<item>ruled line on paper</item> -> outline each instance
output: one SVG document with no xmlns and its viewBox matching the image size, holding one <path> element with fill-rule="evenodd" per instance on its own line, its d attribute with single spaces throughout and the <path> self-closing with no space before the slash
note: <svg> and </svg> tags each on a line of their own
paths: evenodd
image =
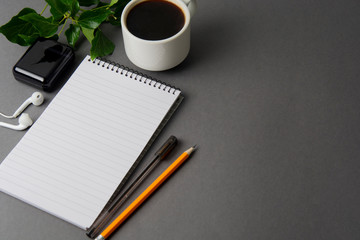
<svg viewBox="0 0 360 240">
<path fill-rule="evenodd" d="M 109 108 L 109 114 L 117 110 L 112 107 L 108 106 L 115 105 L 119 102 L 125 103 L 120 106 L 126 111 L 129 112 L 135 111 L 135 114 L 140 114 L 147 118 L 153 118 L 157 120 L 161 115 L 167 112 L 168 106 L 167 102 L 157 102 L 147 98 L 140 92 L 132 92 L 133 100 L 131 98 L 127 97 L 129 93 L 122 88 L 118 89 L 110 88 L 106 85 L 106 89 L 99 89 L 97 85 L 93 86 L 91 81 L 86 81 L 82 82 L 80 81 L 75 84 L 73 84 L 72 89 L 68 90 L 73 97 L 76 96 L 81 102 L 81 99 L 76 92 L 80 89 L 85 88 L 98 88 L 97 92 L 89 96 L 89 93 L 85 92 L 82 93 L 82 98 L 83 97 L 93 104 L 91 106 L 96 106 L 98 102 L 97 99 L 104 95 L 108 96 L 102 100 L 103 106 L 100 106 L 101 109 L 105 108 Z M 82 87 L 81 84 L 86 85 L 86 87 Z"/>
<path fill-rule="evenodd" d="M 76 175 L 80 177 L 89 181 L 90 185 L 95 187 L 101 193 L 107 193 L 102 190 L 107 188 L 109 186 L 105 183 L 111 182 L 115 184 L 114 178 L 108 177 L 115 174 L 119 174 L 119 172 L 115 172 L 114 167 L 113 169 L 109 166 L 106 170 L 110 173 L 105 176 L 91 170 L 99 166 L 99 164 L 90 166 L 84 161 L 75 161 L 68 155 L 62 155 L 61 158 L 57 155 L 44 154 L 48 159 L 41 159 L 37 158 L 36 151 L 37 153 L 38 149 L 35 150 L 29 146 L 23 145 L 21 150 L 18 151 L 26 154 L 30 157 L 36 158 L 36 161 L 42 164 L 47 161 L 51 163 L 55 168 L 64 172 L 68 178 L 72 179 L 70 175 Z M 12 153 L 16 156 L 18 153 Z M 123 174 L 127 174 L 124 171 Z M 114 170 L 113 173 L 111 170 Z"/>
<path fill-rule="evenodd" d="M 157 83 L 156 87 L 150 86 L 142 81 L 136 80 L 134 78 L 126 77 L 126 74 L 121 74 L 114 71 L 110 71 L 103 67 L 96 64 L 88 63 L 93 66 L 84 74 L 88 74 L 89 78 L 93 78 L 95 76 L 100 79 L 106 79 L 106 76 L 111 76 L 108 81 L 118 81 L 122 80 L 127 82 L 124 88 L 130 87 L 129 82 L 134 86 L 129 90 L 134 90 L 140 91 L 140 89 L 145 89 L 144 94 L 150 99 L 156 99 L 160 102 L 165 101 L 170 98 L 172 98 L 180 93 L 180 91 L 175 91 L 175 93 L 171 92 L 169 94 L 168 90 L 172 88 L 162 83 L 155 80 L 151 81 Z M 163 88 L 159 89 L 159 83 L 162 87 L 166 87 L 165 91 Z M 76 74 L 83 74 L 84 72 L 79 72 Z M 153 92 L 157 92 L 157 94 L 153 94 Z M 151 79 L 145 78 L 149 81 Z M 132 74 L 135 75 L 137 74 Z"/>
<path fill-rule="evenodd" d="M 75 203 L 82 202 L 81 206 L 85 209 L 90 210 L 97 204 L 97 201 L 102 200 L 99 196 L 96 196 L 92 193 L 83 190 L 65 182 L 51 176 L 45 172 L 40 172 L 45 168 L 39 169 L 40 165 L 36 166 L 37 167 L 31 166 L 18 164 L 16 161 L 10 166 L 7 167 L 13 170 L 8 174 L 18 178 L 18 180 L 24 179 L 29 185 L 27 186 L 33 190 L 39 190 L 39 192 L 44 192 L 48 193 L 48 196 L 53 195 L 58 195 L 55 197 L 60 199 Z M 41 181 L 45 178 L 52 181 L 47 182 Z M 62 195 L 61 196 L 56 193 L 61 191 Z M 29 184 L 35 185 L 36 187 L 35 189 Z M 51 192 L 47 191 L 50 189 L 54 190 Z M 76 195 L 72 194 L 76 191 Z M 28 174 L 31 173 L 32 175 Z M 56 188 L 53 187 L 56 186 Z"/>
<path fill-rule="evenodd" d="M 59 198 L 49 198 L 48 196 L 48 192 L 47 192 L 44 194 L 40 192 L 35 189 L 33 192 L 44 199 L 46 199 L 60 206 L 61 208 L 64 204 L 64 203 L 59 201 Z M 6 181 L 10 184 L 14 186 L 14 185 L 18 187 L 23 189 L 24 191 L 28 191 L 29 189 L 24 187 L 23 184 L 23 182 L 17 183 L 15 181 L 11 180 L 13 181 L 8 180 L 11 179 L 8 175 L 8 177 L 5 177 L 6 175 L 2 176 L 0 176 L 0 178 L 2 181 Z M 73 205 L 68 205 L 70 206 L 66 207 L 72 211 L 79 213 L 77 214 L 86 215 L 87 217 L 91 217 L 91 215 L 86 213 L 89 211 L 89 209 L 86 211 L 81 211 L 80 206 L 81 208 L 81 205 L 73 207 Z"/>
<path fill-rule="evenodd" d="M 131 137 L 133 134 L 136 138 L 133 141 L 134 144 L 138 145 L 140 142 L 135 140 L 139 140 L 139 137 L 145 141 L 149 133 L 149 128 L 154 130 L 155 126 L 154 125 L 148 128 L 146 132 L 142 132 L 139 130 L 135 130 L 135 126 L 143 129 L 143 125 L 141 125 L 134 123 L 123 124 L 119 121 L 123 119 L 122 117 L 118 118 L 114 117 L 106 119 L 100 116 L 94 116 L 91 120 L 87 119 L 75 119 L 76 115 L 80 115 L 82 113 L 89 115 L 90 114 L 83 109 L 76 112 L 68 109 L 67 111 L 60 111 L 66 106 L 60 106 L 55 109 L 51 110 L 59 113 L 57 114 L 69 115 L 67 116 L 75 120 L 68 119 L 69 125 L 72 124 L 77 120 L 80 126 L 83 125 L 89 127 L 92 129 L 101 129 L 102 132 L 106 134 L 106 130 L 113 134 L 114 130 L 118 130 Z M 104 128 L 103 124 L 110 125 Z M 96 121 L 96 119 L 102 120 L 102 122 Z M 85 124 L 83 124 L 83 121 L 89 121 Z M 130 121 L 131 119 L 125 120 Z M 55 117 L 52 116 L 54 120 Z"/>
<path fill-rule="evenodd" d="M 139 91 L 139 89 L 130 88 L 125 85 L 121 88 L 116 89 L 120 90 L 122 95 L 124 95 L 127 103 L 133 103 L 141 106 L 141 99 L 137 99 L 138 95 L 144 96 L 147 100 L 152 102 L 157 105 L 164 108 L 166 111 L 166 107 L 162 106 L 165 102 L 163 96 L 159 97 L 155 97 L 158 95 L 148 94 L 143 91 Z M 84 72 L 78 72 L 77 76 L 92 87 L 100 86 L 98 85 L 102 83 L 100 83 L 97 78 L 100 78 L 97 73 L 91 74 Z M 116 94 L 113 96 L 118 96 L 114 91 L 114 89 L 106 85 L 101 88 L 101 91 L 105 91 L 106 94 Z M 142 82 L 143 86 L 139 85 L 140 86 L 147 89 L 152 88 L 159 93 L 164 94 L 164 90 L 151 86 L 150 86 L 143 83 Z M 119 80 L 109 78 L 107 83 L 115 83 L 121 80 L 122 75 L 117 75 L 119 78 Z M 136 85 L 139 84 L 137 80 L 131 80 L 135 81 Z M 169 94 L 169 93 L 165 91 L 165 96 Z M 174 97 L 171 94 L 170 97 Z M 77 82 L 73 85 L 78 84 Z"/>
<path fill-rule="evenodd" d="M 52 140 L 58 142 L 63 142 L 65 148 L 67 145 L 71 147 L 75 147 L 70 144 L 75 143 L 79 144 L 76 147 L 79 150 L 83 150 L 87 155 L 90 154 L 99 155 L 96 157 L 101 157 L 103 153 L 103 150 L 109 150 L 107 153 L 116 157 L 124 157 L 133 158 L 137 156 L 132 152 L 140 148 L 135 149 L 131 152 L 127 146 L 123 148 L 119 148 L 121 147 L 120 140 L 117 145 L 118 148 L 112 148 L 111 145 L 112 142 L 118 140 L 115 138 L 114 140 L 110 139 L 109 141 L 103 142 L 98 141 L 93 135 L 89 136 L 81 133 L 74 134 L 68 126 L 62 126 L 61 129 L 47 128 L 43 128 L 37 132 L 41 133 L 46 134 L 52 133 L 53 134 L 73 134 L 72 139 L 72 142 L 67 141 L 67 138 L 63 138 L 57 137 Z M 57 152 L 58 151 L 63 152 L 63 149 L 59 150 L 55 143 L 54 145 L 48 145 L 48 147 L 54 146 L 53 151 Z M 51 119 L 47 119 L 47 122 L 56 124 L 56 121 Z M 43 137 L 40 134 L 39 138 Z M 91 141 L 93 138 L 93 142 Z"/>
</svg>

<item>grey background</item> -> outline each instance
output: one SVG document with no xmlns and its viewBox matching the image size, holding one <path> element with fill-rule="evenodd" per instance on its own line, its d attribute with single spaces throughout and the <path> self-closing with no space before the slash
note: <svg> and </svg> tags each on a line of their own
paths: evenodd
<svg viewBox="0 0 360 240">
<path fill-rule="evenodd" d="M 200 0 L 198 11 L 192 21 L 192 49 L 187 59 L 180 66 L 165 72 L 143 72 L 181 88 L 185 95 L 185 100 L 157 140 L 144 160 L 149 161 L 155 150 L 172 134 L 177 136 L 180 142 L 168 161 L 161 164 L 141 188 L 136 195 L 167 167 L 173 159 L 189 146 L 196 144 L 200 146 L 197 152 L 113 235 L 111 239 L 333 239 L 360 239 L 360 161 L 360 114 L 359 110 L 360 96 L 360 28 L 360 2 L 356 0 L 337 1 L 331 0 L 312 1 L 264 0 L 234 0 L 230 1 Z M 9 240 L 88 239 L 80 229 L 0 192 L 0 238 Z M 11 114 L 35 89 L 14 80 L 11 69 L 26 49 L 8 42 L 1 34 L 0 39 L 0 110 Z M 26 5 L 40 12 L 45 5 L 43 0 L 1 1 L 0 23 L 4 25 Z M 139 70 L 125 56 L 120 29 L 110 26 L 103 26 L 103 31 L 115 42 L 117 47 L 109 59 Z M 25 133 L 0 128 L 0 160 L 4 159 Z M 30 106 L 26 111 L 36 120 L 57 92 L 44 94 L 48 102 L 40 107 Z M 91 48 L 83 38 L 76 53 L 75 68 Z"/>
</svg>

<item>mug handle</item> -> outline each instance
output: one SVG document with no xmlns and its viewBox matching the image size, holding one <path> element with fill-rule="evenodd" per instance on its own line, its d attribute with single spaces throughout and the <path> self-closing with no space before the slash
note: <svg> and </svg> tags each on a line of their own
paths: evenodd
<svg viewBox="0 0 360 240">
<path fill-rule="evenodd" d="M 191 18 L 192 16 L 193 18 L 193 16 L 195 13 L 197 8 L 197 4 L 196 0 L 182 0 L 187 6 L 189 10 Z"/>
</svg>

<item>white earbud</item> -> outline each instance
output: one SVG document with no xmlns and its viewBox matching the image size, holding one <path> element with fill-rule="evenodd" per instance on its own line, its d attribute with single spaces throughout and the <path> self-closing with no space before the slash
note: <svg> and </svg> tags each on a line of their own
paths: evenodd
<svg viewBox="0 0 360 240">
<path fill-rule="evenodd" d="M 0 113 L 1 116 L 8 118 L 15 118 L 19 116 L 30 104 L 35 104 L 33 105 L 38 106 L 42 104 L 44 100 L 44 99 L 43 95 L 39 92 L 34 92 L 32 95 L 32 96 L 25 100 L 25 102 L 16 110 L 12 116 L 10 116 Z"/>
<path fill-rule="evenodd" d="M 2 122 L 0 122 L 0 126 L 8 128 L 15 130 L 24 130 L 29 127 L 33 124 L 33 122 L 30 117 L 27 113 L 22 113 L 19 119 L 19 123 L 18 125 L 14 125 Z"/>
</svg>

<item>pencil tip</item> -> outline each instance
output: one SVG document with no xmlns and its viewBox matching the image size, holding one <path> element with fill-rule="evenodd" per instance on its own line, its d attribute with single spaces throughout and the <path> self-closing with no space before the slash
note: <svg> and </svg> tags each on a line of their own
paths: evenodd
<svg viewBox="0 0 360 240">
<path fill-rule="evenodd" d="M 102 235 L 98 235 L 94 240 L 105 240 L 105 239 Z"/>
<path fill-rule="evenodd" d="M 197 149 L 198 147 L 199 146 L 195 145 L 191 147 L 186 151 L 188 155 L 189 155 Z"/>
</svg>

